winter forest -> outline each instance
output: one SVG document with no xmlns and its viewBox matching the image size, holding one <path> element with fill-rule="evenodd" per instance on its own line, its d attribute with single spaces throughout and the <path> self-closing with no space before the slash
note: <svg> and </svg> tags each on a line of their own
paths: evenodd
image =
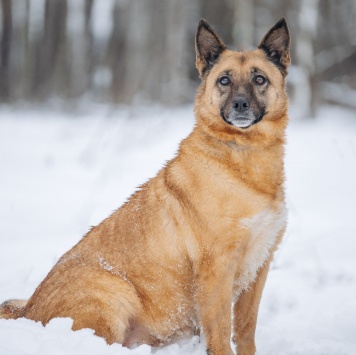
<svg viewBox="0 0 356 355">
<path fill-rule="evenodd" d="M 231 49 L 249 49 L 257 45 L 267 29 L 281 17 L 286 17 L 292 36 L 292 67 L 289 78 L 290 94 L 293 102 L 304 105 L 302 115 L 314 115 L 317 105 L 327 102 L 356 107 L 349 90 L 356 90 L 355 62 L 356 5 L 354 0 L 335 1 L 331 0 L 256 0 L 252 1 L 234 0 L 164 0 L 129 1 L 125 0 L 27 0 L 21 1 L 1 0 L 1 24 L 0 101 L 13 103 L 25 101 L 42 103 L 55 98 L 74 104 L 83 98 L 93 101 L 105 101 L 119 104 L 146 103 L 161 103 L 167 105 L 175 105 L 192 102 L 199 77 L 195 69 L 194 36 L 199 18 L 206 18 Z"/>
<path fill-rule="evenodd" d="M 178 145 L 192 130 L 195 124 L 193 103 L 200 80 L 195 65 L 194 37 L 200 18 L 206 19 L 230 49 L 245 50 L 256 48 L 264 35 L 281 17 L 285 17 L 291 34 L 291 65 L 287 78 L 287 87 L 290 103 L 285 160 L 286 178 L 285 188 L 288 211 L 288 228 L 271 266 L 259 310 L 256 333 L 257 355 L 356 355 L 356 221 L 356 0 L 350 0 L 60 0 L 0 0 L 0 304 L 7 299 L 28 299 L 61 256 L 84 236 L 91 226 L 95 226 L 123 204 L 140 185 L 155 175 L 164 164 L 175 155 Z M 118 344 L 108 345 L 90 329 L 71 331 L 72 319 L 54 319 L 46 326 L 23 318 L 16 320 L 0 320 L 0 355 L 7 355 L 169 355 L 206 355 L 205 336 L 184 339 L 165 347 L 154 348 L 144 344 L 131 350 Z"/>
</svg>

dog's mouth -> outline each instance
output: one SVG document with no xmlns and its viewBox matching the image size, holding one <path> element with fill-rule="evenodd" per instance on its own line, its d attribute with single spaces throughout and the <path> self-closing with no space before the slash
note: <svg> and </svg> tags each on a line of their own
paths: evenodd
<svg viewBox="0 0 356 355">
<path fill-rule="evenodd" d="M 237 114 L 235 111 L 229 112 L 226 116 L 222 110 L 220 114 L 220 115 L 227 124 L 243 129 L 246 129 L 256 124 L 261 121 L 265 113 L 263 112 L 256 116 L 252 111 L 249 111 L 243 114 Z"/>
</svg>

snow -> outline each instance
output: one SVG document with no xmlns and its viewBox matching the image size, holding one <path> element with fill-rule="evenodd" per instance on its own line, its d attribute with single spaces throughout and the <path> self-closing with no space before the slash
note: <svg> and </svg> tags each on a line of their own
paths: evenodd
<svg viewBox="0 0 356 355">
<path fill-rule="evenodd" d="M 52 111 L 48 109 L 35 110 L 29 107 L 17 109 L 0 107 L 0 301 L 12 298 L 28 298 L 60 256 L 80 239 L 91 226 L 98 223 L 126 200 L 138 185 L 154 175 L 166 160 L 172 157 L 180 140 L 188 134 L 194 123 L 192 106 L 173 109 L 93 106 L 78 113 Z M 356 122 L 354 113 L 345 109 L 328 106 L 320 108 L 316 120 L 290 120 L 286 160 L 289 227 L 283 242 L 276 255 L 266 286 L 260 308 L 256 337 L 258 355 L 314 355 L 319 354 L 356 355 L 356 231 L 355 214 L 356 192 Z M 130 351 L 119 344 L 108 345 L 88 329 L 72 332 L 70 319 L 54 319 L 46 327 L 25 319 L 13 320 L 0 320 L 0 355 L 47 354 L 68 354 L 85 355 L 96 354 L 141 355 L 155 353 L 159 355 L 205 354 L 205 343 L 197 337 L 157 350 L 144 345 Z"/>
<path fill-rule="evenodd" d="M 111 354 L 130 355 L 146 355 L 151 354 L 151 347 L 147 345 L 143 345 L 133 350 L 123 347 L 119 344 L 107 345 L 104 339 L 93 335 L 95 332 L 89 329 L 84 329 L 73 332 L 71 328 L 73 321 L 68 318 L 58 318 L 50 321 L 48 325 L 44 327 L 39 323 L 24 319 L 1 321 L 0 326 L 0 351 L 2 355 L 19 355 L 25 354 L 48 355 L 76 355 L 80 354 L 91 355 L 103 354 L 107 355 Z M 199 339 L 197 336 L 189 341 L 183 342 L 179 345 L 173 344 L 156 352 L 157 355 L 170 354 L 199 354 L 204 353 L 203 344 L 199 343 Z"/>
</svg>

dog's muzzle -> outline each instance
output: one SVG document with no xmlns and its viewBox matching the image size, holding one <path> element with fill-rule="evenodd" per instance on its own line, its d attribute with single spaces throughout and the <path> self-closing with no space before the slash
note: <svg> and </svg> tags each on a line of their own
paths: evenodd
<svg viewBox="0 0 356 355">
<path fill-rule="evenodd" d="M 237 96 L 232 102 L 232 104 L 228 112 L 226 114 L 222 109 L 221 116 L 225 122 L 236 127 L 245 129 L 261 121 L 265 112 L 262 112 L 258 115 L 255 114 L 251 108 L 249 100 L 245 97 L 241 96 Z"/>
</svg>

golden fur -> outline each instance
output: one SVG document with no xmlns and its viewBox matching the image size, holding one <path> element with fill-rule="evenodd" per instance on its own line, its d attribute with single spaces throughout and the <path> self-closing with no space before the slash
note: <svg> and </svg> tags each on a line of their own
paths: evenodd
<svg viewBox="0 0 356 355">
<path fill-rule="evenodd" d="M 146 183 L 120 208 L 91 231 L 59 260 L 28 301 L 7 301 L 0 307 L 0 317 L 7 318 L 25 317 L 45 324 L 55 317 L 70 317 L 74 319 L 73 329 L 92 328 L 109 343 L 118 342 L 128 346 L 145 343 L 157 346 L 166 344 L 184 336 L 190 336 L 201 329 L 207 339 L 208 354 L 231 355 L 230 338 L 232 332 L 239 354 L 255 354 L 254 334 L 259 303 L 273 253 L 281 239 L 286 225 L 283 160 L 288 101 L 285 91 L 285 70 L 289 63 L 289 41 L 279 58 L 281 67 L 271 61 L 273 45 L 278 46 L 278 25 L 263 41 L 258 50 L 244 52 L 229 51 L 206 22 L 201 21 L 197 36 L 197 64 L 202 80 L 196 99 L 195 110 L 197 122 L 193 131 L 181 144 L 177 155 L 152 179 Z M 268 73 L 269 84 L 263 92 L 257 87 L 252 94 L 266 106 L 266 112 L 261 121 L 243 130 L 227 123 L 220 116 L 221 107 L 226 100 L 228 88 L 217 88 L 217 78 L 228 69 L 231 77 L 239 83 L 249 82 L 252 68 L 256 67 L 260 72 Z M 209 61 L 214 50 L 218 51 L 218 59 L 213 62 Z M 284 22 L 281 30 L 288 31 Z"/>
</svg>

